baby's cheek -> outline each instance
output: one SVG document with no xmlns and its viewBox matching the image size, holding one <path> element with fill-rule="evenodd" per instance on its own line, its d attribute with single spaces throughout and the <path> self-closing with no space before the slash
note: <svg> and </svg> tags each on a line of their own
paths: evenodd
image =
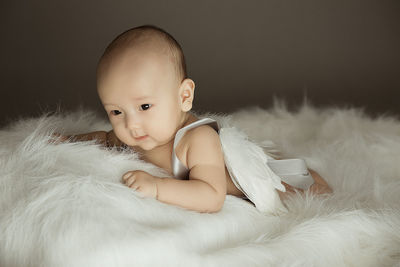
<svg viewBox="0 0 400 267">
<path fill-rule="evenodd" d="M 152 127 L 154 128 L 150 131 L 152 132 L 155 139 L 162 140 L 170 139 L 171 137 L 175 136 L 176 132 L 176 128 L 173 127 L 174 124 L 161 124 L 161 123 L 156 127 Z"/>
<path fill-rule="evenodd" d="M 129 136 L 129 134 L 123 129 L 120 128 L 122 127 L 113 127 L 113 130 L 117 138 L 121 141 L 125 143 L 129 140 L 127 140 Z"/>
</svg>

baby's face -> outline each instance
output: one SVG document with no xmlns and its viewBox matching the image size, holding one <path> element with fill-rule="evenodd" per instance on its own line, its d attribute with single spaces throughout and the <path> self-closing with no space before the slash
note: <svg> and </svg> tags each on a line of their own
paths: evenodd
<svg viewBox="0 0 400 267">
<path fill-rule="evenodd" d="M 150 52 L 148 53 L 132 53 L 115 62 L 111 62 L 98 80 L 98 92 L 102 103 L 108 115 L 114 131 L 117 137 L 126 144 L 133 147 L 139 147 L 145 150 L 151 150 L 156 147 L 168 143 L 173 139 L 176 132 L 185 120 L 187 114 L 182 105 L 181 90 L 182 83 L 177 79 L 174 66 L 167 56 L 159 55 Z"/>
</svg>

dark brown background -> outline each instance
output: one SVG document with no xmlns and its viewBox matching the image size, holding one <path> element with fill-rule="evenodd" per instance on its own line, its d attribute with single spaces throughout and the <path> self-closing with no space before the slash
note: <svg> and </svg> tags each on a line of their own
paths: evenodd
<svg viewBox="0 0 400 267">
<path fill-rule="evenodd" d="M 400 114 L 400 1 L 306 0 L 247 1 L 231 0 L 207 1 L 82 1 L 72 0 L 64 1 L 45 0 L 41 1 L 1 1 L 0 6 L 1 100 L 0 125 L 22 116 L 36 116 L 44 110 L 54 110 L 58 104 L 65 110 L 71 110 L 80 105 L 102 111 L 95 89 L 95 69 L 97 61 L 107 44 L 119 33 L 129 28 L 144 24 L 154 24 L 170 32 L 181 44 L 186 55 L 189 74 L 196 82 L 195 110 L 230 112 L 242 107 L 253 106 L 270 107 L 274 95 L 285 99 L 292 108 L 302 103 L 304 95 L 317 106 L 348 106 L 363 107 L 371 114 Z"/>
</svg>

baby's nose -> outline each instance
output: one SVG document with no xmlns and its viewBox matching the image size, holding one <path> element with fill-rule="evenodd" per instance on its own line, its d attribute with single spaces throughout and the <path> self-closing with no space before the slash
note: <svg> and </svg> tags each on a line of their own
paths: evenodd
<svg viewBox="0 0 400 267">
<path fill-rule="evenodd" d="M 125 122 L 126 124 L 126 128 L 130 130 L 136 130 L 140 128 L 140 121 L 136 118 L 133 116 L 129 116 L 131 117 L 127 117 Z"/>
</svg>

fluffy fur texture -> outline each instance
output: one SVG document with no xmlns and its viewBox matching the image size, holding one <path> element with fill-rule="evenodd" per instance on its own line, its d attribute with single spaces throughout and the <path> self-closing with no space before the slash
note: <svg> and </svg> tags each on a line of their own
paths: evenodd
<svg viewBox="0 0 400 267">
<path fill-rule="evenodd" d="M 19 120 L 0 131 L 0 266 L 56 266 L 60 267 L 85 266 L 290 266 L 392 266 L 400 263 L 400 122 L 392 117 L 368 118 L 362 111 L 354 109 L 329 109 L 321 110 L 305 105 L 297 112 L 289 112 L 284 106 L 276 105 L 269 110 L 245 109 L 230 115 L 232 124 L 243 130 L 256 142 L 267 144 L 271 140 L 277 144 L 283 158 L 302 157 L 310 167 L 320 173 L 334 189 L 334 194 L 328 197 L 295 195 L 284 202 L 290 212 L 277 216 L 261 214 L 252 204 L 233 196 L 227 196 L 222 212 L 211 214 L 203 214 L 148 199 L 144 199 L 120 182 L 122 174 L 129 170 L 142 169 L 157 176 L 166 176 L 165 172 L 148 163 L 142 162 L 130 151 L 121 152 L 103 149 L 92 142 L 48 144 L 49 134 L 53 131 L 67 134 L 110 129 L 110 125 L 91 112 L 81 111 L 69 114 Z"/>
</svg>

